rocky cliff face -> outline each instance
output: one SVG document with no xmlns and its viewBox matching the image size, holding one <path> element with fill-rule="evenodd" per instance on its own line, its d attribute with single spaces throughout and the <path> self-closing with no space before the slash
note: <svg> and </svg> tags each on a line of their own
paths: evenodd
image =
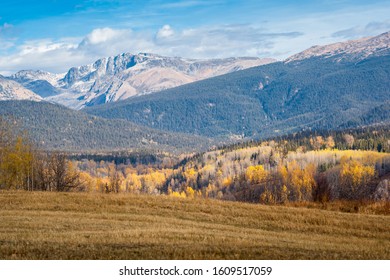
<svg viewBox="0 0 390 280">
<path fill-rule="evenodd" d="M 223 74 L 269 63 L 275 61 L 271 59 L 249 58 L 234 58 L 205 60 L 185 59 L 177 57 L 166 57 L 154 54 L 142 53 L 135 55 L 128 53 L 124 53 L 119 55 L 100 59 L 92 64 L 74 67 L 64 74 L 53 74 L 42 71 L 23 70 L 11 76 L 10 78 L 49 101 L 57 103 L 76 109 L 126 99 L 133 96 L 146 94 L 174 87 Z"/>
</svg>

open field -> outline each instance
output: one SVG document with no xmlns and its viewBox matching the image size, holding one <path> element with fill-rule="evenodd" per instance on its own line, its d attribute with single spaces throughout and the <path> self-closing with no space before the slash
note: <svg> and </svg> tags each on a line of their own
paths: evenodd
<svg viewBox="0 0 390 280">
<path fill-rule="evenodd" d="M 316 209 L 257 205 L 201 199 L 190 200 L 164 196 L 114 195 L 79 193 L 17 192 L 0 192 L 0 259 L 390 259 L 390 216 L 335 212 Z"/>
</svg>

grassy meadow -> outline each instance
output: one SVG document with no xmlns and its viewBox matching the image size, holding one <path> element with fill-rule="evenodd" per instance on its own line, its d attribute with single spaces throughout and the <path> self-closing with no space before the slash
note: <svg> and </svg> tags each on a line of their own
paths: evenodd
<svg viewBox="0 0 390 280">
<path fill-rule="evenodd" d="M 375 208 L 366 207 L 362 213 L 352 213 L 303 207 L 268 206 L 208 199 L 184 199 L 165 196 L 154 196 L 123 194 L 30 192 L 2 191 L 0 195 L 0 259 L 390 259 L 390 215 L 373 215 Z"/>
</svg>

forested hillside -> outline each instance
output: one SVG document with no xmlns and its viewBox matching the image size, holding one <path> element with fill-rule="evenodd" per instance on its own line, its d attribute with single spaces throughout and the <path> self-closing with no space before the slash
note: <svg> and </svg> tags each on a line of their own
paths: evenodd
<svg viewBox="0 0 390 280">
<path fill-rule="evenodd" d="M 84 190 L 95 192 L 122 192 L 156 194 L 165 194 L 186 198 L 212 198 L 237 201 L 247 201 L 255 203 L 278 204 L 310 202 L 349 201 L 390 201 L 390 134 L 388 125 L 363 129 L 334 132 L 301 133 L 257 142 L 249 142 L 231 145 L 188 157 L 177 163 L 166 160 L 164 164 L 134 164 L 125 161 L 119 162 L 78 158 L 77 165 L 85 184 Z"/>
<path fill-rule="evenodd" d="M 109 120 L 93 116 L 58 105 L 51 104 L 46 102 L 16 101 L 0 101 L 0 116 L 10 119 L 14 130 L 26 131 L 30 138 L 38 148 L 45 150 L 93 152 L 99 151 L 134 150 L 145 150 L 157 152 L 188 152 L 206 149 L 212 143 L 206 138 L 176 133 L 164 132 L 137 125 L 128 121 L 120 120 Z"/>
<path fill-rule="evenodd" d="M 106 118 L 116 118 L 129 120 L 142 125 L 165 130 L 191 133 L 210 137 L 239 138 L 258 138 L 284 134 L 304 130 L 332 129 L 354 127 L 376 123 L 388 123 L 390 119 L 389 110 L 385 109 L 390 99 L 390 56 L 372 57 L 357 61 L 343 61 L 339 62 L 321 57 L 317 57 L 288 63 L 278 62 L 233 73 L 182 86 L 152 95 L 132 98 L 125 101 L 84 109 L 87 113 Z"/>
</svg>

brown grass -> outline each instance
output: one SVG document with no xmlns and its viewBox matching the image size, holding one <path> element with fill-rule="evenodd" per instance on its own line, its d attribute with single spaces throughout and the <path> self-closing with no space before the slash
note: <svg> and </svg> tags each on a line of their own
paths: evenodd
<svg viewBox="0 0 390 280">
<path fill-rule="evenodd" d="M 321 203 L 317 202 L 290 202 L 285 204 L 285 206 L 292 207 L 297 207 L 301 208 L 301 207 L 313 209 L 317 209 L 350 213 L 355 213 L 375 215 L 390 215 L 390 201 L 376 201 L 378 202 L 372 201 L 346 201 L 340 200 L 342 201 L 334 201 Z"/>
<path fill-rule="evenodd" d="M 111 195 L 80 193 L 0 192 L 0 259 L 390 259 L 390 216 L 348 213 L 304 208 L 277 206 L 267 206 L 211 200 L 192 200 L 159 196 L 129 195 Z"/>
</svg>

